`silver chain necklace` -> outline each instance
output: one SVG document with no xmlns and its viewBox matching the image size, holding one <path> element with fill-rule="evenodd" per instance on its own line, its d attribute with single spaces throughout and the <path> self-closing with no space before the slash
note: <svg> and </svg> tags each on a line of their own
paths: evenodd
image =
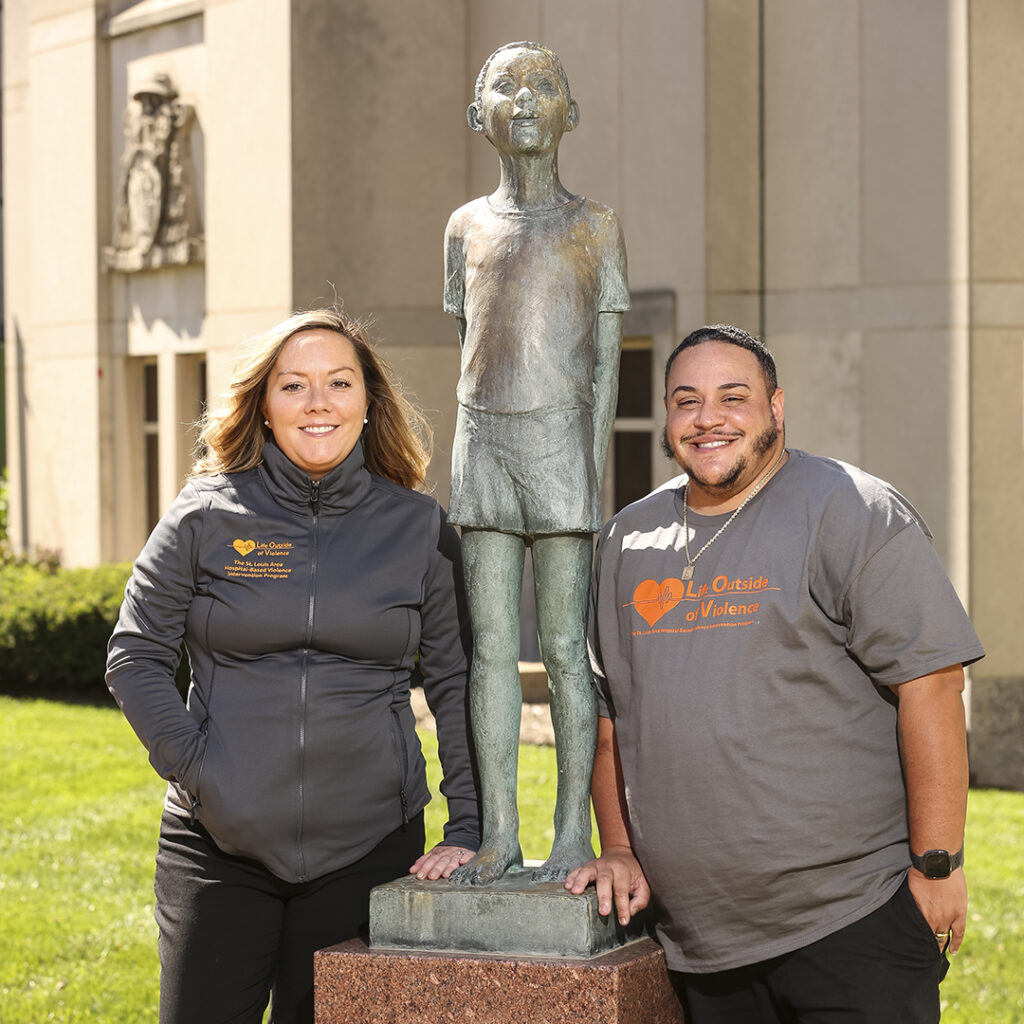
<svg viewBox="0 0 1024 1024">
<path fill-rule="evenodd" d="M 683 569 L 681 575 L 682 580 L 690 580 L 693 575 L 695 563 L 704 552 L 715 542 L 759 491 L 778 468 L 786 454 L 786 450 L 784 446 L 778 459 L 748 494 L 727 520 L 693 557 L 690 556 L 688 543 L 687 502 L 688 479 L 684 485 L 682 497 L 683 505 L 684 550 L 688 564 Z"/>
</svg>

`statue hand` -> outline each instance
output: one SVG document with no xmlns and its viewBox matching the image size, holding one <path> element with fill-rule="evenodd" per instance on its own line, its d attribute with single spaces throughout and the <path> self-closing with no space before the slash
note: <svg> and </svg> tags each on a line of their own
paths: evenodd
<svg viewBox="0 0 1024 1024">
<path fill-rule="evenodd" d="M 595 476 L 598 488 L 602 486 L 604 475 L 604 470 L 610 442 L 607 437 L 602 440 L 595 438 L 594 457 Z"/>
</svg>

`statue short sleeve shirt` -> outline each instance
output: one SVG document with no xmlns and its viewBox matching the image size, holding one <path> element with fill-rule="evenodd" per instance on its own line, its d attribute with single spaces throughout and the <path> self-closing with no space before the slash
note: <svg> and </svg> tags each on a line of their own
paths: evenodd
<svg viewBox="0 0 1024 1024">
<path fill-rule="evenodd" d="M 895 702 L 888 688 L 956 663 L 972 663 L 984 653 L 930 542 L 926 526 L 909 503 L 888 484 L 842 463 L 792 450 L 787 463 L 696 562 L 692 579 L 684 581 L 681 478 L 621 511 L 602 532 L 595 561 L 589 636 L 602 713 L 615 719 L 635 849 L 652 888 L 658 935 L 672 969 L 706 973 L 753 963 L 802 947 L 872 912 L 896 891 L 909 864 L 905 793 L 897 745 Z M 689 513 L 690 552 L 699 550 L 729 516 L 700 516 Z"/>
<path fill-rule="evenodd" d="M 613 210 L 580 196 L 552 210 L 516 213 L 496 213 L 482 196 L 452 213 L 445 235 L 444 310 L 466 319 L 458 397 L 460 405 L 492 413 L 518 413 L 544 409 L 594 408 L 595 326 L 599 312 L 617 312 L 629 309 L 625 250 L 620 225 Z"/>
</svg>

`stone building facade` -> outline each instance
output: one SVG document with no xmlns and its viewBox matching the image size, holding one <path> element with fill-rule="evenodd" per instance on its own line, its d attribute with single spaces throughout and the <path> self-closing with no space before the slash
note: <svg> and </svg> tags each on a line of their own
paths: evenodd
<svg viewBox="0 0 1024 1024">
<path fill-rule="evenodd" d="M 380 345 L 436 428 L 432 484 L 445 500 L 459 360 L 454 324 L 441 311 L 441 236 L 450 210 L 495 187 L 495 155 L 463 120 L 478 66 L 499 43 L 536 38 L 560 53 L 583 117 L 559 152 L 563 182 L 617 209 L 625 230 L 634 307 L 627 319 L 620 413 L 606 488 L 607 512 L 672 473 L 658 450 L 663 359 L 676 339 L 698 324 L 725 319 L 763 335 L 779 357 L 791 445 L 847 459 L 894 482 L 920 508 L 989 652 L 972 678 L 972 744 L 978 781 L 1023 788 L 1024 646 L 1016 573 L 1024 559 L 1024 249 L 1024 135 L 1017 109 L 1024 82 L 1024 14 L 1017 0 L 543 0 L 518 5 L 456 0 L 3 0 L 3 176 L 7 458 L 12 487 L 10 536 L 18 546 L 59 548 L 70 565 L 131 558 L 183 480 L 200 404 L 225 386 L 237 343 L 296 309 L 341 298 L 349 312 L 373 316 Z"/>
</svg>

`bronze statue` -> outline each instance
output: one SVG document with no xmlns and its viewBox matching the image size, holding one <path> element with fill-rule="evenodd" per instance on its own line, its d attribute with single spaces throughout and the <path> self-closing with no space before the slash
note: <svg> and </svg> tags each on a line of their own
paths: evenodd
<svg viewBox="0 0 1024 1024">
<path fill-rule="evenodd" d="M 561 63 L 553 52 L 531 41 L 501 46 L 484 62 L 467 115 L 471 129 L 484 134 L 498 152 L 501 175 L 497 190 L 454 211 L 446 229 L 444 309 L 457 316 L 462 359 L 452 471 L 451 520 L 462 527 L 467 596 L 474 637 L 470 706 L 482 782 L 483 844 L 475 858 L 452 874 L 452 882 L 484 885 L 521 863 L 516 788 L 521 692 L 518 670 L 520 594 L 526 546 L 532 548 L 541 654 L 548 674 L 558 768 L 555 837 L 550 856 L 532 877 L 555 882 L 592 857 L 589 791 L 597 718 L 585 639 L 586 598 L 592 560 L 592 533 L 601 527 L 599 492 L 616 402 L 622 312 L 629 307 L 624 244 L 618 219 L 611 209 L 564 189 L 557 172 L 557 150 L 563 134 L 575 128 L 580 116 Z"/>
</svg>

